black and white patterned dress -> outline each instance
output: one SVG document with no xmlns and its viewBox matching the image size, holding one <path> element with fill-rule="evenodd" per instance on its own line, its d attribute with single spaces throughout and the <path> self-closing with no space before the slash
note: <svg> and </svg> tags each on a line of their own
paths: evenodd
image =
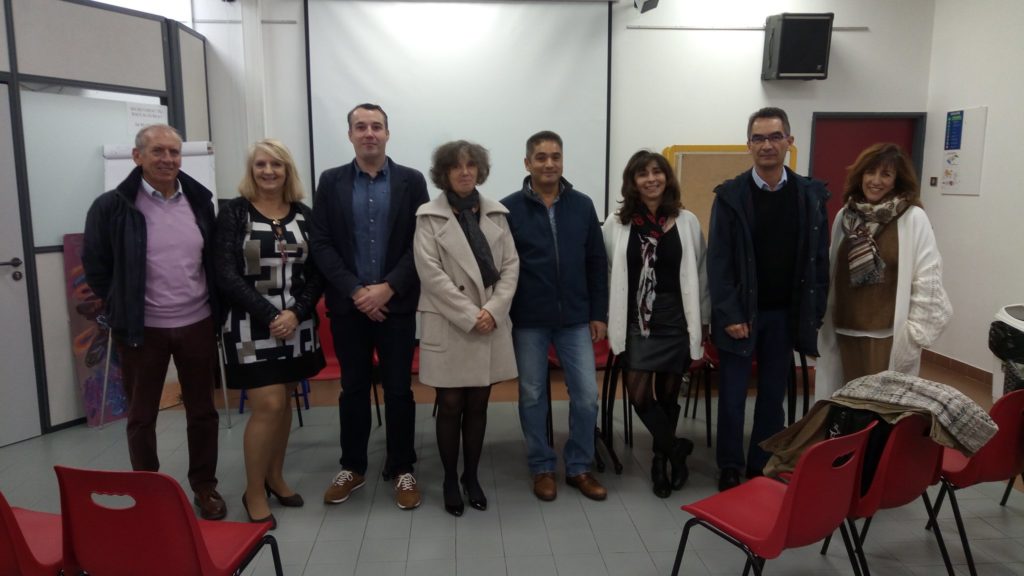
<svg viewBox="0 0 1024 576">
<path fill-rule="evenodd" d="M 308 241 L 308 208 L 299 203 L 293 203 L 289 215 L 279 220 L 272 220 L 261 214 L 245 199 L 237 198 L 225 206 L 218 220 L 217 260 L 218 284 L 227 300 L 228 313 L 222 333 L 225 350 L 228 387 L 245 389 L 300 380 L 314 375 L 324 367 L 324 361 L 317 334 L 315 305 L 323 290 L 323 280 L 309 258 Z M 268 325 L 281 310 L 292 310 L 300 322 L 291 339 L 281 340 L 271 336 Z"/>
</svg>

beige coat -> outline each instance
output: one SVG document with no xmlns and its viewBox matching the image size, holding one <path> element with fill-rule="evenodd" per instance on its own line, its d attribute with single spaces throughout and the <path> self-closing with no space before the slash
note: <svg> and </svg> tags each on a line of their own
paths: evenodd
<svg viewBox="0 0 1024 576">
<path fill-rule="evenodd" d="M 519 260 L 506 219 L 507 209 L 499 203 L 481 196 L 480 227 L 489 244 L 500 278 L 496 284 L 485 290 L 478 266 L 467 239 L 444 194 L 418 208 L 414 246 L 415 265 L 422 285 L 418 309 L 420 316 L 420 381 L 433 387 L 478 387 L 516 378 L 517 372 L 511 334 L 509 310 L 518 280 Z M 496 328 L 489 335 L 472 332 L 480 309 L 486 309 L 495 320 Z"/>
</svg>

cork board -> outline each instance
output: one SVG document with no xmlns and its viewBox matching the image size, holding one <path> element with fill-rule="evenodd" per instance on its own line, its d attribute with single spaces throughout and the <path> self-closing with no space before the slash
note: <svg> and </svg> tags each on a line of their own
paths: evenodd
<svg viewBox="0 0 1024 576">
<path fill-rule="evenodd" d="M 677 145 L 664 148 L 663 155 L 669 160 L 680 183 L 683 206 L 696 215 L 700 223 L 702 232 L 706 239 L 710 221 L 711 209 L 714 197 L 713 189 L 726 180 L 730 179 L 751 168 L 751 158 L 746 145 L 723 145 L 711 146 Z M 789 167 L 794 169 L 796 162 L 796 147 L 791 145 L 788 160 Z"/>
</svg>

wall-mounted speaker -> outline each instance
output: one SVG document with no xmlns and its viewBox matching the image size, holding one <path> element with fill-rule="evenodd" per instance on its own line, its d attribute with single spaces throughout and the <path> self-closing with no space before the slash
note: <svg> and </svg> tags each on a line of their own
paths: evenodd
<svg viewBox="0 0 1024 576">
<path fill-rule="evenodd" d="M 834 13 L 782 13 L 766 18 L 764 47 L 761 80 L 792 79 L 827 79 L 831 34 L 834 17 Z"/>
</svg>

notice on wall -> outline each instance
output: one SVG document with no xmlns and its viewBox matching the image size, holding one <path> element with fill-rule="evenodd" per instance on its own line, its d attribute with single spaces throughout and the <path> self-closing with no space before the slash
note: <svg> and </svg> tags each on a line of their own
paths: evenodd
<svg viewBox="0 0 1024 576">
<path fill-rule="evenodd" d="M 981 192 L 981 182 L 987 114 L 987 106 L 947 112 L 940 189 L 943 194 L 979 196 Z"/>
<path fill-rule="evenodd" d="M 157 105 L 132 102 L 126 102 L 128 132 L 133 138 L 138 131 L 147 126 L 154 124 L 168 124 L 168 116 L 167 107 L 163 105 Z"/>
</svg>

